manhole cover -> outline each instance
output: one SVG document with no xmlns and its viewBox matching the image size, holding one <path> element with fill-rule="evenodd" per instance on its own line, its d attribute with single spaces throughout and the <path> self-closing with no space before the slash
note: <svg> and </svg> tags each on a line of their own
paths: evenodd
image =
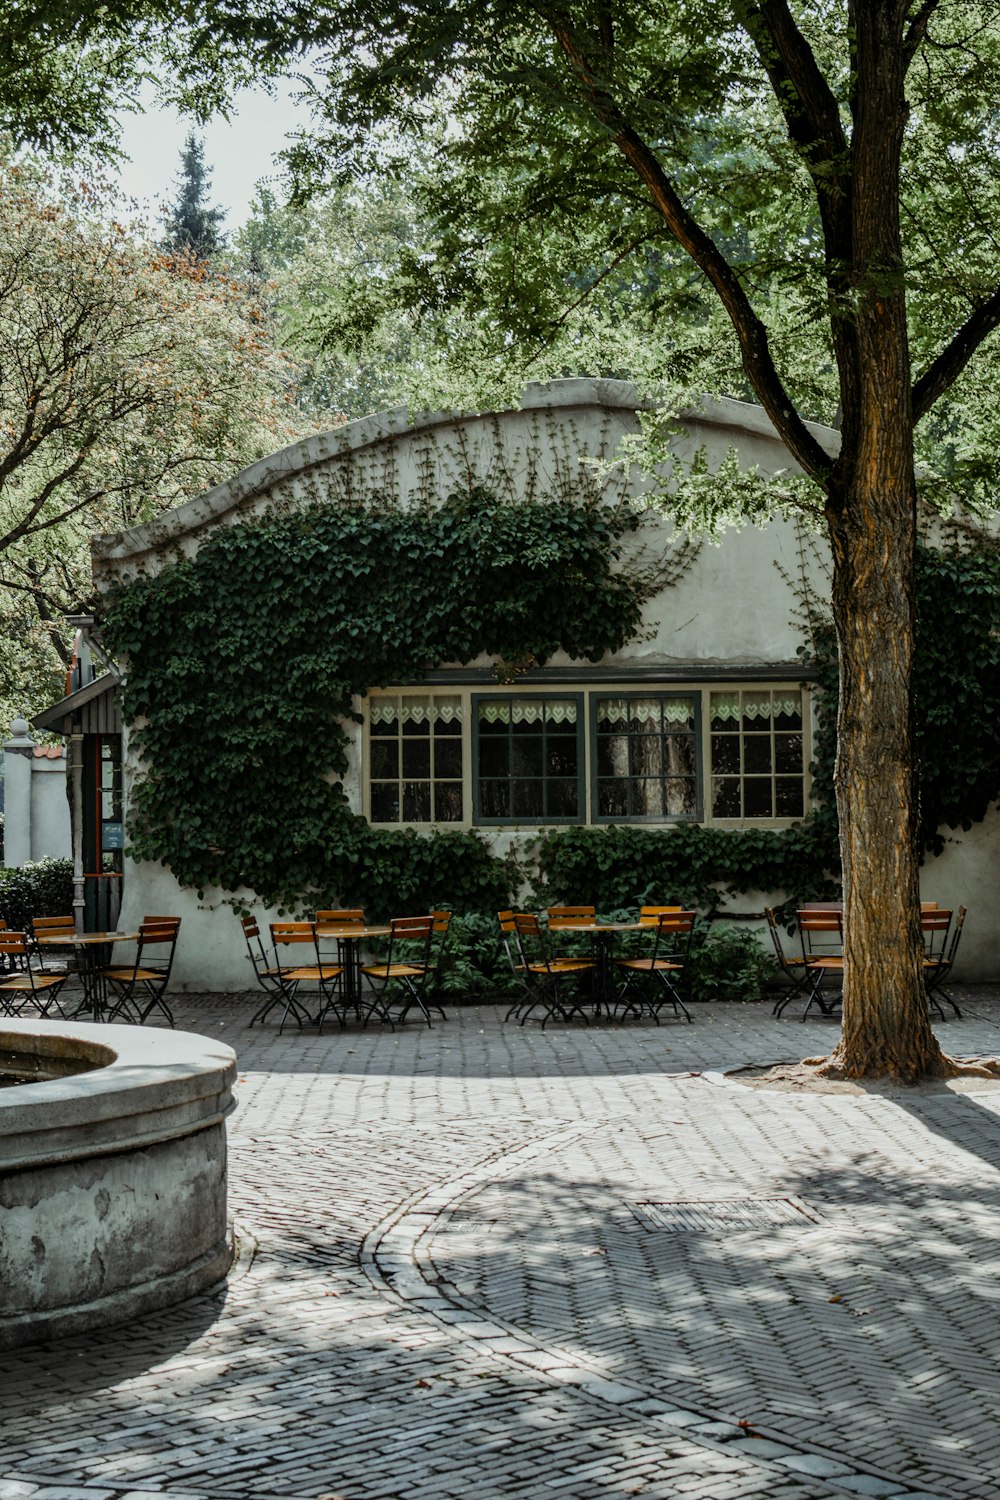
<svg viewBox="0 0 1000 1500">
<path fill-rule="evenodd" d="M 794 1197 L 778 1198 L 756 1198 L 707 1201 L 695 1200 L 665 1202 L 657 1201 L 641 1201 L 625 1205 L 644 1229 L 673 1231 L 714 1231 L 741 1228 L 759 1228 L 780 1225 L 821 1222 L 822 1217 L 816 1210 Z"/>
</svg>

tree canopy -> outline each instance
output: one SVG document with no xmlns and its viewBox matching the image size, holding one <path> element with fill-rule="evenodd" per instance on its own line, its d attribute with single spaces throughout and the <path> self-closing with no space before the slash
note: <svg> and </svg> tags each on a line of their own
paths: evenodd
<svg viewBox="0 0 1000 1500">
<path fill-rule="evenodd" d="M 197 261 L 164 256 L 136 226 L 115 222 L 99 190 L 71 183 L 27 162 L 0 161 L 0 608 L 9 626 L 0 675 L 0 694 L 8 701 L 37 687 L 46 654 L 30 643 L 37 632 L 59 643 L 62 611 L 77 607 L 89 591 L 89 535 L 128 528 L 203 491 L 245 465 L 314 428 L 293 406 L 293 366 L 273 345 L 262 307 L 239 281 L 208 273 Z M 20 714 L 30 705 L 23 699 L 11 705 Z"/>
</svg>

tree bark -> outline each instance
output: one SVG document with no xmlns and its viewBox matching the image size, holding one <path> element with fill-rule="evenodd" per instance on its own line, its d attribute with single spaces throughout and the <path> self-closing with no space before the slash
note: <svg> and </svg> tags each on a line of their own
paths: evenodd
<svg viewBox="0 0 1000 1500">
<path fill-rule="evenodd" d="M 834 563 L 833 608 L 841 662 L 836 781 L 844 884 L 845 961 L 842 1039 L 831 1064 L 852 1076 L 893 1075 L 910 1081 L 951 1070 L 931 1029 L 923 975 L 923 948 L 920 926 L 913 681 L 916 518 L 911 382 L 898 206 L 900 158 L 905 120 L 905 0 L 855 0 L 856 78 L 852 147 L 853 197 L 852 269 L 855 289 L 859 376 L 850 426 L 853 439 L 842 453 L 826 511 Z"/>
</svg>

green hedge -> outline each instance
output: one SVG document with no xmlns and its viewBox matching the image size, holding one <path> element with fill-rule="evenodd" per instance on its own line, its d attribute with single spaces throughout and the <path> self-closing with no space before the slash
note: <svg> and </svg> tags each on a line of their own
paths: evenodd
<svg viewBox="0 0 1000 1500">
<path fill-rule="evenodd" d="M 64 915 L 73 912 L 73 867 L 70 859 L 44 859 L 37 862 L 29 862 L 18 868 L 0 869 L 0 915 L 11 930 L 24 931 L 29 925 L 32 917 Z"/>
</svg>

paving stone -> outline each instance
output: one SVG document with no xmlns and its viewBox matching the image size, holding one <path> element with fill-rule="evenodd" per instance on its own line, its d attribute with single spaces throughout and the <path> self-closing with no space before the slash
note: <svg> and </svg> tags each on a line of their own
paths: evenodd
<svg viewBox="0 0 1000 1500">
<path fill-rule="evenodd" d="M 375 1500 L 537 1500 L 617 1500 L 632 1487 L 653 1500 L 829 1500 L 832 1495 L 995 1500 L 1000 1460 L 999 1255 L 992 1228 L 1000 1192 L 1000 1094 L 792 1097 L 707 1080 L 734 1064 L 827 1049 L 836 1026 L 773 1021 L 768 1006 L 699 1005 L 689 1026 L 505 1027 L 496 1008 L 458 1009 L 445 1025 L 311 1035 L 247 1026 L 256 998 L 178 997 L 178 1024 L 235 1041 L 239 1058 L 238 1109 L 230 1120 L 232 1208 L 255 1257 L 245 1257 L 224 1298 L 198 1298 L 125 1327 L 22 1353 L 0 1381 L 0 1500 L 313 1500 L 325 1493 Z M 775 1198 L 806 1204 L 801 1223 L 680 1234 L 643 1227 L 630 1204 Z M 1000 1052 L 1000 994 L 960 992 L 969 1019 L 938 1028 L 952 1050 Z"/>
</svg>

